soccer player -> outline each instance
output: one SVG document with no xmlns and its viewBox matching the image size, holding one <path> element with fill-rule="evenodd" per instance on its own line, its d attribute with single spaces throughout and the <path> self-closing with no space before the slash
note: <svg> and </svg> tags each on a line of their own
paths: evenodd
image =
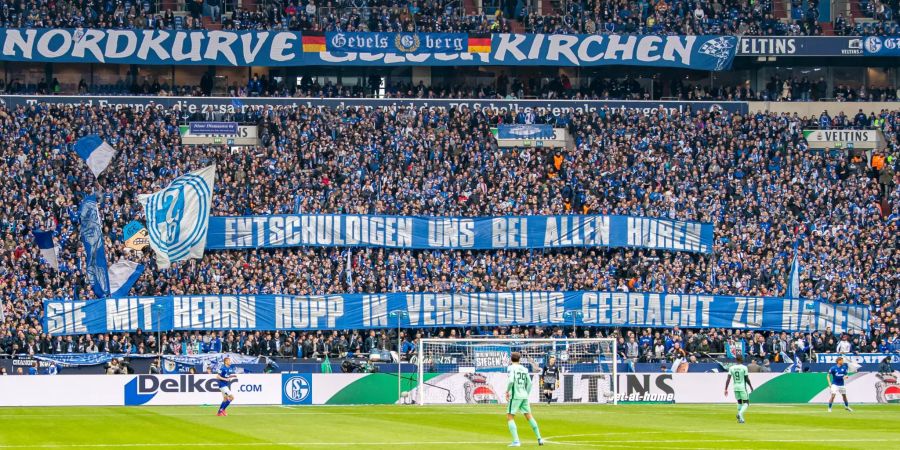
<svg viewBox="0 0 900 450">
<path fill-rule="evenodd" d="M 844 364 L 844 358 L 840 355 L 836 361 L 836 365 L 831 368 L 827 374 L 827 377 L 831 392 L 831 396 L 828 405 L 828 411 L 831 412 L 834 399 L 837 393 L 841 393 L 843 399 L 845 410 L 852 412 L 853 410 L 849 407 L 844 379 L 848 372 L 848 365 Z"/>
<path fill-rule="evenodd" d="M 541 382 L 543 393 L 549 406 L 552 400 L 553 391 L 559 387 L 559 379 L 560 371 L 556 363 L 556 357 L 552 356 L 548 359 L 548 364 L 543 369 L 541 375 Z"/>
<path fill-rule="evenodd" d="M 738 406 L 738 411 L 737 415 L 738 423 L 745 424 L 744 414 L 749 406 L 749 394 L 753 389 L 748 373 L 748 368 L 743 363 L 743 356 L 739 353 L 735 355 L 736 363 L 728 368 L 728 375 L 726 382 L 724 394 L 728 397 L 728 387 L 733 377 L 734 381 L 733 390 Z"/>
<path fill-rule="evenodd" d="M 508 447 L 521 447 L 518 435 L 517 428 L 515 421 L 515 416 L 518 412 L 522 412 L 529 423 L 538 440 L 538 445 L 543 445 L 543 441 L 541 437 L 537 422 L 532 415 L 528 399 L 532 386 L 531 377 L 528 370 L 520 364 L 521 355 L 518 351 L 511 354 L 511 363 L 507 370 L 508 374 L 508 381 L 506 393 L 506 399 L 508 403 L 507 418 L 509 430 L 514 441 Z"/>
<path fill-rule="evenodd" d="M 219 385 L 219 389 L 223 396 L 223 400 L 218 411 L 217 416 L 227 416 L 226 409 L 234 399 L 234 397 L 230 389 L 230 384 L 236 377 L 234 370 L 231 366 L 231 358 L 225 357 L 223 366 L 220 369 L 216 377 Z"/>
</svg>

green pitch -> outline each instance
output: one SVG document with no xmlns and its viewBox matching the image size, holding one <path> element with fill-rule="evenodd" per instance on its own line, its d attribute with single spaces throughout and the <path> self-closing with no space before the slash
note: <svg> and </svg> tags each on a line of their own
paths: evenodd
<svg viewBox="0 0 900 450">
<path fill-rule="evenodd" d="M 0 408 L 0 449 L 213 449 L 220 450 L 280 448 L 325 449 L 448 449 L 457 450 L 505 448 L 509 440 L 502 406 L 466 406 L 258 407 L 237 405 L 230 408 L 228 417 L 215 417 L 215 407 L 84 407 Z M 900 405 L 854 405 L 855 411 L 850 414 L 837 405 L 830 415 L 824 406 L 751 405 L 745 425 L 736 424 L 734 405 L 646 405 L 592 406 L 534 405 L 534 413 L 549 448 L 762 449 L 827 449 L 900 448 Z M 538 448 L 528 424 L 521 417 L 518 421 L 523 447 Z"/>
</svg>

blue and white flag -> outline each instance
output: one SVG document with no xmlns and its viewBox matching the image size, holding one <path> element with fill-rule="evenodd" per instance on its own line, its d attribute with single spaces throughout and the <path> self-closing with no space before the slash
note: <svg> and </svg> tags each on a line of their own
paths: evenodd
<svg viewBox="0 0 900 450">
<path fill-rule="evenodd" d="M 108 275 L 110 292 L 110 297 L 123 297 L 128 295 L 132 287 L 143 273 L 145 269 L 144 265 L 123 259 L 109 267 Z"/>
<path fill-rule="evenodd" d="M 108 297 L 110 292 L 109 287 L 108 268 L 105 253 L 104 237 L 98 207 L 96 196 L 90 195 L 84 198 L 79 209 L 80 233 L 86 256 L 85 263 L 87 280 L 93 291 L 98 298 Z"/>
<path fill-rule="evenodd" d="M 53 232 L 39 231 L 35 230 L 33 233 L 36 245 L 37 245 L 43 258 L 53 269 L 57 270 L 59 269 L 59 265 L 56 247 L 53 240 Z"/>
<path fill-rule="evenodd" d="M 171 262 L 194 258 L 202 258 L 206 244 L 212 198 L 214 187 L 216 166 L 214 164 L 202 169 L 189 173 L 177 178 L 166 188 L 153 194 L 143 194 L 138 197 L 144 207 L 151 248 L 155 251 L 159 268 L 164 269 L 170 267 Z"/>
<path fill-rule="evenodd" d="M 799 264 L 799 262 L 796 247 L 795 249 L 793 260 L 789 276 L 788 294 L 787 296 L 791 298 L 800 298 Z"/>
<path fill-rule="evenodd" d="M 98 177 L 109 165 L 116 153 L 115 149 L 108 144 L 96 135 L 89 135 L 77 140 L 74 147 L 76 152 L 86 163 L 95 177 Z"/>
</svg>

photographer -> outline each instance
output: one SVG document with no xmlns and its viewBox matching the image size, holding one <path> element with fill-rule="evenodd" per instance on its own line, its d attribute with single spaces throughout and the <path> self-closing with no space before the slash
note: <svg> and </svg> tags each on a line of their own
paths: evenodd
<svg viewBox="0 0 900 450">
<path fill-rule="evenodd" d="M 149 370 L 149 374 L 158 375 L 162 373 L 160 360 L 159 358 L 152 360 Z"/>
<path fill-rule="evenodd" d="M 124 368 L 119 364 L 119 359 L 115 358 L 108 363 L 106 370 L 106 375 L 119 375 L 127 373 L 122 369 Z"/>
</svg>

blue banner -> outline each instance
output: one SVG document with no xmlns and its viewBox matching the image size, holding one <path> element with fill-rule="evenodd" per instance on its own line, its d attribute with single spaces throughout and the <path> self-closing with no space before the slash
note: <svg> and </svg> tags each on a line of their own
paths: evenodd
<svg viewBox="0 0 900 450">
<path fill-rule="evenodd" d="M 105 247 L 103 231 L 99 215 L 98 206 L 96 196 L 90 195 L 84 198 L 79 208 L 80 232 L 81 238 L 85 251 L 86 278 L 94 293 L 98 297 L 106 297 L 110 295 L 110 287 L 108 275 L 108 267 L 105 255 Z"/>
<path fill-rule="evenodd" d="M 468 43 L 469 35 L 464 33 L 411 33 L 347 32 L 327 32 L 325 36 L 326 50 L 332 52 L 371 52 L 429 54 L 438 53 L 465 53 L 469 51 Z"/>
<path fill-rule="evenodd" d="M 121 30 L 101 29 L 26 29 L 0 28 L 0 59 L 9 61 L 58 62 L 167 65 L 271 66 L 296 65 L 303 62 L 301 37 L 300 33 L 283 31 L 205 31 Z"/>
<path fill-rule="evenodd" d="M 736 56 L 782 56 L 815 57 L 861 56 L 864 54 L 863 47 L 863 38 L 856 36 L 828 36 L 744 36 L 740 38 Z"/>
<path fill-rule="evenodd" d="M 870 36 L 865 38 L 863 47 L 865 51 L 865 56 L 882 57 L 888 56 L 886 57 L 900 56 L 900 36 L 888 37 Z"/>
<path fill-rule="evenodd" d="M 489 53 L 454 52 L 429 54 L 362 52 L 308 52 L 304 54 L 304 63 L 310 65 L 322 65 L 333 64 L 366 66 L 381 65 L 470 66 L 497 65 L 502 66 L 533 65 L 556 66 L 586 66 L 627 65 L 653 67 L 668 67 L 716 71 L 729 69 L 735 56 L 738 38 L 733 36 L 669 36 L 647 35 L 568 35 L 546 34 L 492 34 Z"/>
<path fill-rule="evenodd" d="M 314 246 L 403 248 L 412 249 L 517 249 L 583 247 L 630 247 L 706 253 L 713 252 L 713 225 L 658 218 L 594 215 L 475 217 L 426 217 L 347 215 L 270 215 L 272 216 L 210 217 L 206 249 L 231 249 Z"/>
<path fill-rule="evenodd" d="M 550 139 L 554 138 L 554 131 L 552 125 L 540 124 L 533 124 L 515 125 L 501 124 L 497 126 L 497 139 L 513 139 L 517 140 L 528 139 Z"/>
<path fill-rule="evenodd" d="M 0 28 L 0 60 L 30 62 L 64 62 L 155 65 L 278 66 L 320 65 L 403 66 L 455 66 L 510 65 L 579 66 L 626 65 L 704 70 L 729 70 L 739 39 L 733 36 L 588 35 L 524 34 L 495 34 L 488 37 L 468 36 L 464 50 L 456 50 L 456 41 L 466 35 L 450 34 L 400 34 L 384 45 L 394 48 L 382 50 L 376 46 L 363 49 L 362 44 L 376 40 L 377 33 L 352 33 L 355 42 L 351 47 L 344 32 L 343 46 L 359 51 L 329 51 L 326 37 L 286 31 L 246 31 L 198 30 L 194 31 Z M 452 49 L 440 51 L 439 46 L 449 45 Z"/>
<path fill-rule="evenodd" d="M 189 133 L 192 135 L 203 135 L 207 134 L 216 135 L 238 135 L 238 123 L 234 122 L 189 122 Z"/>
<path fill-rule="evenodd" d="M 577 325 L 642 327 L 725 328 L 761 330 L 810 331 L 831 328 L 836 333 L 869 329 L 869 312 L 868 307 L 797 299 L 718 296 L 698 294 L 599 292 L 504 292 L 498 293 L 441 294 L 427 293 L 357 294 L 309 296 L 275 295 L 205 295 L 119 298 L 84 301 L 45 300 L 44 331 L 52 335 L 169 330 L 319 330 L 385 328 L 397 327 L 397 318 L 389 312 L 400 310 L 408 313 L 400 318 L 402 327 L 461 327 L 531 325 L 564 325 L 573 323 Z M 573 310 L 583 313 L 571 315 L 564 312 Z"/>
<path fill-rule="evenodd" d="M 493 345 L 480 343 L 473 347 L 473 361 L 476 372 L 505 372 L 511 361 L 511 348 L 507 345 Z"/>
</svg>

